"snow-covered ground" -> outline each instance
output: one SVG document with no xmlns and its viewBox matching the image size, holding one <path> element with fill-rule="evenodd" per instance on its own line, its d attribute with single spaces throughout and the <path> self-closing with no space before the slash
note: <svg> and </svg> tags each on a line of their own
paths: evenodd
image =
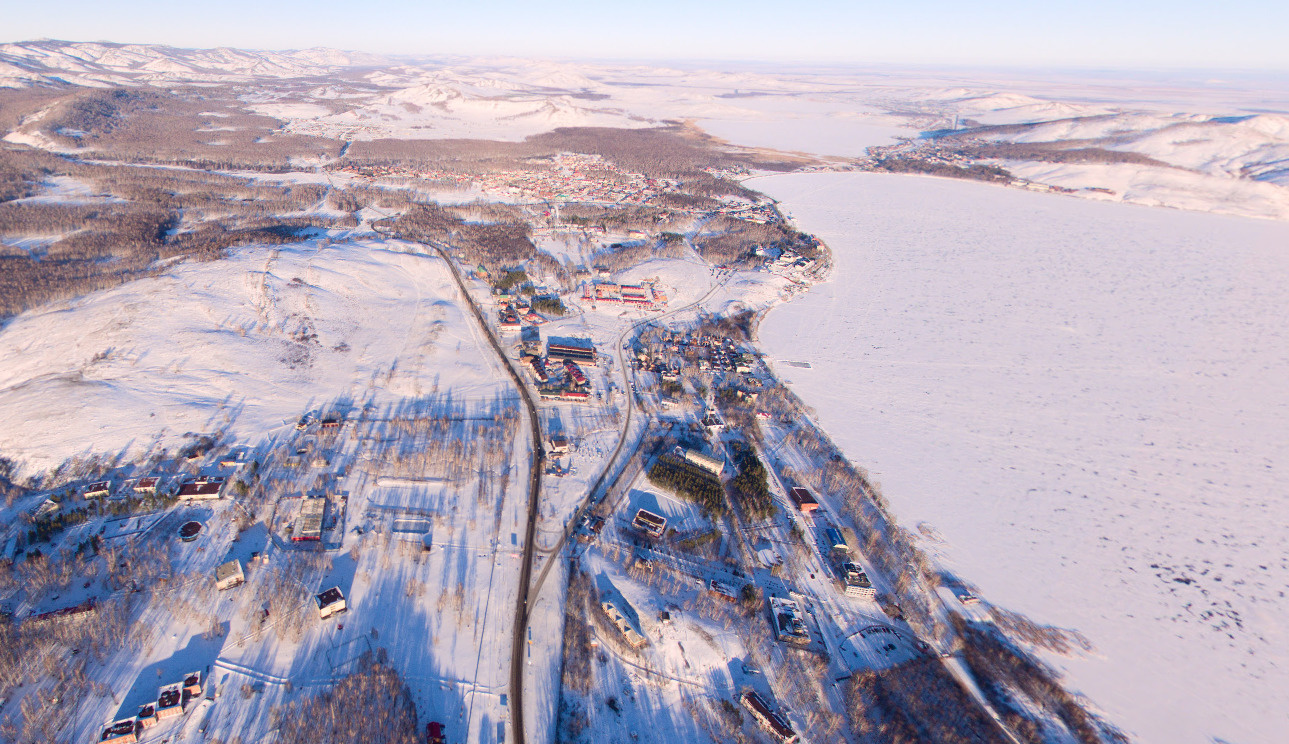
<svg viewBox="0 0 1289 744">
<path fill-rule="evenodd" d="M 926 547 L 994 604 L 1085 634 L 1096 648 L 1086 657 L 1050 657 L 1110 720 L 1143 742 L 1167 744 L 1280 741 L 1289 704 L 1288 535 L 1284 470 L 1289 458 L 1289 347 L 1283 319 L 1284 288 L 1289 282 L 1289 225 L 1086 201 L 939 179 L 871 174 L 801 174 L 755 179 L 748 184 L 781 200 L 800 228 L 825 239 L 836 256 L 831 280 L 768 314 L 759 332 L 777 371 L 817 412 L 819 420 L 855 462 L 870 469 L 906 525 L 925 523 Z"/>
<path fill-rule="evenodd" d="M 0 329 L 0 405 L 6 425 L 0 433 L 0 449 L 27 473 L 37 473 L 79 453 L 135 456 L 153 446 L 175 447 L 188 433 L 211 434 L 226 430 L 234 438 L 253 441 L 296 419 L 305 411 L 343 396 L 360 404 L 451 390 L 457 400 L 492 398 L 505 381 L 461 303 L 445 264 L 410 244 L 376 241 L 326 245 L 314 241 L 277 248 L 246 248 L 218 262 L 179 265 L 163 275 L 22 314 Z"/>
</svg>

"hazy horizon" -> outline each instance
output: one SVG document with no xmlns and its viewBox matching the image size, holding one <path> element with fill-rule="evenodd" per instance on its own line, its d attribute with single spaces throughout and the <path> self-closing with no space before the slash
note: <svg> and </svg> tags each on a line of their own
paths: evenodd
<svg viewBox="0 0 1289 744">
<path fill-rule="evenodd" d="M 1100 70 L 1105 69 L 1251 71 L 1289 73 L 1289 51 L 1280 42 L 1278 30 L 1289 26 L 1289 7 L 1272 8 L 1250 3 L 1227 4 L 1219 15 L 1199 2 L 1144 3 L 1131 7 L 1106 2 L 1058 3 L 1037 7 L 1008 0 L 982 9 L 937 0 L 911 8 L 816 2 L 790 13 L 766 2 L 717 2 L 694 7 L 667 0 L 643 10 L 574 1 L 555 13 L 507 0 L 486 7 L 423 7 L 388 1 L 357 10 L 338 3 L 280 3 L 271 7 L 234 0 L 213 13 L 144 1 L 108 9 L 82 0 L 71 0 L 56 17 L 33 5 L 7 11 L 8 36 L 16 40 L 49 39 L 171 45 L 194 48 L 225 47 L 282 50 L 324 47 L 398 56 L 497 56 L 564 58 L 580 60 L 730 62 L 824 65 L 912 65 Z"/>
</svg>

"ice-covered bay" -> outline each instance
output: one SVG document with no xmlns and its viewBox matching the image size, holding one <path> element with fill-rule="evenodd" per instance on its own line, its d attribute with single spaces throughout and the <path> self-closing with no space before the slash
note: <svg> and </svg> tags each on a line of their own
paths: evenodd
<svg viewBox="0 0 1289 744">
<path fill-rule="evenodd" d="M 832 279 L 768 314 L 759 332 L 767 354 L 852 459 L 872 470 L 904 523 L 932 526 L 926 547 L 998 605 L 1025 613 L 1038 622 L 1078 629 L 1097 647 L 1085 658 L 1053 658 L 1069 682 L 1137 740 L 1160 744 L 1281 741 L 1289 718 L 1289 508 L 1285 472 L 1289 459 L 1289 349 L 1284 316 L 1289 285 L 1289 224 L 1092 202 L 971 183 L 878 174 L 799 174 L 756 179 L 748 184 L 781 200 L 801 229 L 820 235 L 836 253 Z M 810 370 L 781 362 L 810 362 Z"/>
</svg>

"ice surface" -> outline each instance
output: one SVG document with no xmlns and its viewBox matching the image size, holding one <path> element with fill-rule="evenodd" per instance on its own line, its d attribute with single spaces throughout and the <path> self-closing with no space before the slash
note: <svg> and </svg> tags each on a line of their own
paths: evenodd
<svg viewBox="0 0 1289 744">
<path fill-rule="evenodd" d="M 800 228 L 821 236 L 834 251 L 837 266 L 831 280 L 769 314 L 759 330 L 766 351 L 851 459 L 871 470 L 904 523 L 929 522 L 944 539 L 925 545 L 951 569 L 980 587 L 986 599 L 1043 623 L 1078 629 L 1097 647 L 1090 656 L 1052 659 L 1069 674 L 1068 683 L 1144 743 L 1278 741 L 1289 701 L 1288 583 L 1289 517 L 1284 471 L 1289 455 L 1289 352 L 1282 309 L 1289 276 L 1289 225 L 1093 202 L 939 179 L 871 174 L 801 174 L 755 179 L 749 184 L 782 200 Z M 780 364 L 785 360 L 807 361 L 811 369 Z"/>
</svg>

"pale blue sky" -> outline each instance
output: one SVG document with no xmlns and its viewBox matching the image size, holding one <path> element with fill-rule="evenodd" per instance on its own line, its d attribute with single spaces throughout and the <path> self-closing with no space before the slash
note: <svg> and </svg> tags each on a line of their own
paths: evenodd
<svg viewBox="0 0 1289 744">
<path fill-rule="evenodd" d="M 1289 0 L 1236 0 L 1232 3 L 1195 0 L 998 0 L 976 3 L 929 0 L 768 2 L 764 0 L 655 0 L 630 3 L 576 0 L 549 3 L 500 0 L 445 2 L 298 0 L 281 1 L 219 0 L 202 4 L 154 0 L 61 0 L 54 4 L 6 0 L 0 8 L 0 35 L 7 41 L 50 38 L 279 49 L 323 46 L 379 52 L 421 54 L 509 54 L 527 56 L 639 59 L 742 60 L 913 64 L 1036 65 L 1048 66 L 1289 70 L 1289 46 L 1283 38 L 1289 26 Z"/>
</svg>

